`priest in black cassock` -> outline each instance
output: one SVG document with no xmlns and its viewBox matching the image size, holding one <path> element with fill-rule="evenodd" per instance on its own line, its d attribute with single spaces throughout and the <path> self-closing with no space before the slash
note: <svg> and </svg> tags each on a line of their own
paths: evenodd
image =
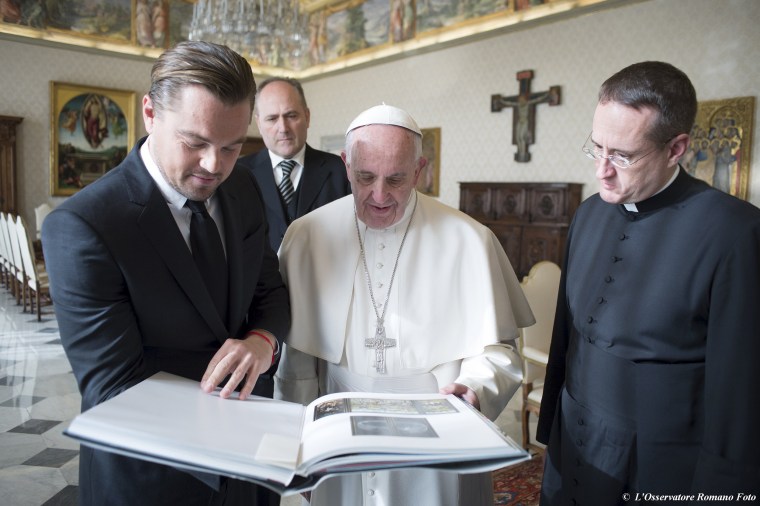
<svg viewBox="0 0 760 506">
<path fill-rule="evenodd" d="M 592 131 L 582 150 L 594 160 L 600 192 L 586 200 L 577 211 L 569 233 L 537 438 L 548 445 L 541 503 L 545 505 L 574 504 L 609 505 L 663 500 L 705 503 L 760 498 L 760 304 L 760 209 L 689 176 L 677 163 L 687 150 L 697 107 L 695 90 L 685 73 L 663 62 L 643 62 L 627 67 L 608 79 L 601 88 Z"/>
</svg>

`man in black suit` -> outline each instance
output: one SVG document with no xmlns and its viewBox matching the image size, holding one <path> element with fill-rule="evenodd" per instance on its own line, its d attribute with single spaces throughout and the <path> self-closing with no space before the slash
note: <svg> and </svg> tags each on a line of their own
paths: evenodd
<svg viewBox="0 0 760 506">
<path fill-rule="evenodd" d="M 272 396 L 271 366 L 290 324 L 289 297 L 279 274 L 278 261 L 267 240 L 267 228 L 260 192 L 249 172 L 235 166 L 251 120 L 256 86 L 247 60 L 224 46 L 190 41 L 165 52 L 153 66 L 150 92 L 143 98 L 142 111 L 148 136 L 140 141 L 121 164 L 59 206 L 44 222 L 42 240 L 61 339 L 82 394 L 82 411 L 114 396 L 161 370 L 200 381 L 198 386 L 208 393 L 222 385 L 220 397 L 245 399 L 250 393 Z M 249 483 L 198 473 L 190 474 L 171 467 L 139 461 L 83 446 L 80 455 L 80 503 L 85 505 L 252 504 L 277 504 L 277 497 Z M 201 256 L 213 244 L 217 246 L 215 262 L 205 268 Z M 211 234 L 200 240 L 197 235 L 204 225 Z M 240 438 L 246 437 L 245 420 L 240 421 Z M 209 268 L 219 268 L 216 274 L 205 276 Z"/>
<path fill-rule="evenodd" d="M 295 79 L 275 77 L 262 82 L 257 92 L 254 116 L 267 149 L 241 159 L 241 163 L 251 169 L 263 193 L 269 225 L 269 237 L 272 250 L 277 251 L 288 226 L 293 220 L 321 206 L 351 193 L 345 167 L 339 156 L 314 149 L 305 143 L 310 120 L 310 113 L 301 84 Z"/>
</svg>

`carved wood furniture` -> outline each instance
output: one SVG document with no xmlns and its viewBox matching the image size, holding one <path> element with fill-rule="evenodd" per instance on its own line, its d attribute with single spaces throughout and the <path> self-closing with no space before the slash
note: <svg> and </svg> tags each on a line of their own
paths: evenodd
<svg viewBox="0 0 760 506">
<path fill-rule="evenodd" d="M 460 210 L 487 226 L 495 233 L 505 250 L 519 279 L 527 275 L 533 265 L 542 260 L 547 260 L 562 266 L 568 227 L 574 213 L 581 201 L 582 183 L 540 183 L 462 182 L 460 186 Z"/>
</svg>

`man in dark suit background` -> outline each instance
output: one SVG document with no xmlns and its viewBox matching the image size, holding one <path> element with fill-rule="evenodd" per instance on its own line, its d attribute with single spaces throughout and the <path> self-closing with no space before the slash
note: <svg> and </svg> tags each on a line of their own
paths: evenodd
<svg viewBox="0 0 760 506">
<path fill-rule="evenodd" d="M 345 166 L 339 156 L 314 149 L 305 143 L 310 120 L 310 113 L 301 84 L 295 79 L 274 77 L 262 82 L 258 89 L 254 111 L 256 122 L 267 149 L 241 159 L 241 163 L 252 171 L 261 189 L 266 206 L 270 243 L 273 250 L 277 251 L 288 226 L 293 220 L 321 206 L 351 193 L 350 185 L 347 178 Z M 289 173 L 289 180 L 283 177 Z"/>
<path fill-rule="evenodd" d="M 113 397 L 160 370 L 197 380 L 206 393 L 222 385 L 220 397 L 245 399 L 251 392 L 272 397 L 271 367 L 290 324 L 289 298 L 279 273 L 277 257 L 269 246 L 262 197 L 249 171 L 235 166 L 251 120 L 256 87 L 248 61 L 224 46 L 190 41 L 165 52 L 152 67 L 150 92 L 143 98 L 142 111 L 148 136 L 138 142 L 124 162 L 59 206 L 44 222 L 42 240 L 62 342 L 82 394 L 82 411 Z M 170 467 L 136 460 L 82 446 L 80 457 L 80 503 L 88 505 L 142 505 L 197 504 L 254 505 L 279 503 L 277 496 L 249 483 L 198 473 L 192 475 Z M 216 274 L 207 276 L 199 258 L 204 249 L 216 242 Z M 203 241 L 196 237 L 203 220 L 211 233 Z M 246 437 L 245 420 L 240 421 L 240 438 Z"/>
</svg>

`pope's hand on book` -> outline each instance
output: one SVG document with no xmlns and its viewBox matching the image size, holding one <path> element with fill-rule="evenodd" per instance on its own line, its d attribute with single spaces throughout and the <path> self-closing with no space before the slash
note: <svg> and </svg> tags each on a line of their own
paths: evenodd
<svg viewBox="0 0 760 506">
<path fill-rule="evenodd" d="M 480 410 L 479 404 L 479 400 L 476 393 L 471 389 L 464 385 L 456 383 L 452 383 L 443 387 L 438 392 L 445 395 L 451 394 L 455 395 L 479 410 Z"/>
<path fill-rule="evenodd" d="M 237 387 L 242 384 L 238 398 L 244 400 L 250 395 L 260 374 L 268 370 L 272 362 L 272 347 L 267 341 L 256 336 L 251 336 L 245 339 L 228 339 L 212 358 L 201 380 L 201 388 L 208 393 L 212 392 L 221 384 L 225 377 L 231 376 L 219 394 L 223 398 L 229 398 Z"/>
</svg>

